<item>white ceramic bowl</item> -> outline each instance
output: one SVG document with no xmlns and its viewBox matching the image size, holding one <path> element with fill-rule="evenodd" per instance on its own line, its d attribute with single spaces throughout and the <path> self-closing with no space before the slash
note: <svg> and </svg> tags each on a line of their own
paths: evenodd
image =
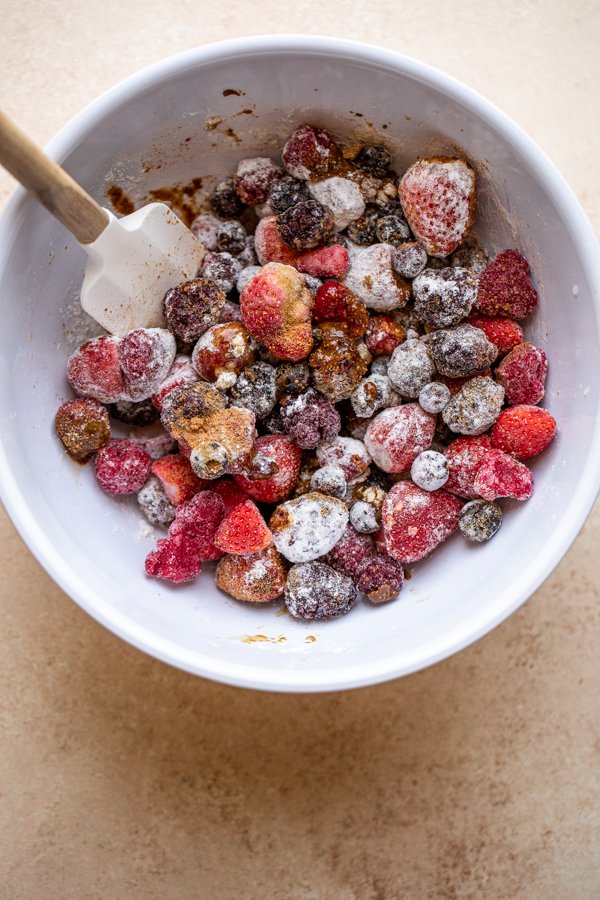
<svg viewBox="0 0 600 900">
<path fill-rule="evenodd" d="M 477 230 L 489 252 L 516 245 L 530 261 L 541 296 L 541 309 L 527 324 L 527 336 L 545 348 L 551 361 L 546 404 L 559 422 L 559 438 L 532 466 L 537 486 L 533 499 L 507 513 L 502 530 L 487 547 L 470 547 L 458 536 L 416 567 L 399 601 L 377 609 L 361 604 L 341 620 L 305 625 L 277 613 L 278 607 L 240 604 L 216 592 L 210 570 L 195 583 L 175 589 L 144 578 L 142 561 L 151 545 L 133 501 L 115 501 L 99 492 L 91 467 L 78 467 L 65 456 L 53 431 L 54 410 L 70 394 L 63 374 L 73 332 L 68 313 L 82 278 L 84 254 L 50 216 L 19 190 L 5 212 L 0 233 L 1 384 L 0 389 L 0 473 L 4 505 L 31 550 L 59 585 L 98 621 L 145 652 L 194 673 L 236 685 L 281 691 L 321 691 L 366 685 L 408 673 L 455 653 L 493 628 L 529 597 L 568 549 L 591 507 L 599 486 L 599 256 L 593 232 L 572 193 L 542 152 L 509 119 L 472 91 L 421 63 L 381 49 L 327 38 L 268 36 L 206 46 L 154 65 L 112 89 L 76 117 L 51 144 L 49 150 L 101 202 L 107 185 L 115 181 L 137 199 L 147 190 L 202 175 L 228 174 L 240 157 L 276 152 L 293 126 L 306 121 L 326 126 L 342 137 L 383 137 L 394 150 L 399 170 L 418 156 L 463 149 L 480 170 L 480 202 Z M 246 643 L 243 636 L 259 634 L 274 640 Z M 205 127 L 210 116 L 224 117 L 213 131 Z"/>
</svg>

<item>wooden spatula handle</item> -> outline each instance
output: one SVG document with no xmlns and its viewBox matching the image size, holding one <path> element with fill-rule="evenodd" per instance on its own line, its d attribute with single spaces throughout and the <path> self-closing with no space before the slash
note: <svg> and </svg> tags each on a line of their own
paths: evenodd
<svg viewBox="0 0 600 900">
<path fill-rule="evenodd" d="M 0 110 L 0 163 L 58 219 L 80 242 L 85 244 L 93 242 L 105 229 L 109 220 L 105 211 L 56 163 L 45 154 Z"/>
</svg>

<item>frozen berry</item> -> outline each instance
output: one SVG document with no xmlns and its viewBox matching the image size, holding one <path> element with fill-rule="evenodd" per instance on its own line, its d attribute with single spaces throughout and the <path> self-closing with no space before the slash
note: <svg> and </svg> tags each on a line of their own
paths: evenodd
<svg viewBox="0 0 600 900">
<path fill-rule="evenodd" d="M 166 455 L 173 453 L 177 451 L 177 442 L 170 436 L 159 421 L 149 426 L 134 426 L 129 433 L 129 439 L 135 442 L 154 460 L 159 459 Z"/>
<path fill-rule="evenodd" d="M 513 457 L 498 449 L 491 449 L 486 455 L 478 469 L 474 482 L 474 488 L 481 497 L 486 500 L 493 500 L 499 497 L 509 497 L 516 500 L 528 500 L 533 491 L 533 476 L 527 467 Z"/>
<path fill-rule="evenodd" d="M 451 256 L 451 264 L 454 266 L 463 267 L 469 269 L 477 279 L 489 261 L 485 252 L 469 237 L 464 245 L 458 248 Z"/>
<path fill-rule="evenodd" d="M 416 278 L 426 268 L 428 261 L 428 257 L 424 248 L 419 243 L 408 241 L 403 243 L 399 246 L 395 247 L 392 257 L 392 261 L 395 271 L 404 278 Z"/>
<path fill-rule="evenodd" d="M 211 213 L 207 212 L 202 212 L 191 222 L 190 229 L 194 235 L 202 244 L 206 250 L 217 250 L 217 237 L 219 229 L 221 226 L 222 222 Z"/>
<path fill-rule="evenodd" d="M 384 177 L 388 174 L 391 164 L 391 156 L 388 150 L 381 145 L 364 145 L 354 159 L 355 165 L 367 172 L 378 177 Z"/>
<path fill-rule="evenodd" d="M 221 550 L 215 546 L 214 540 L 224 515 L 224 504 L 222 498 L 215 492 L 211 490 L 203 490 L 181 505 L 177 506 L 175 520 L 170 526 L 168 536 L 172 539 L 184 539 L 193 552 L 202 560 L 217 560 L 221 555 Z"/>
<path fill-rule="evenodd" d="M 214 539 L 214 543 L 217 548 L 225 552 L 237 555 L 246 555 L 264 550 L 271 542 L 271 534 L 258 509 L 252 500 L 247 499 L 233 508 L 224 518 L 219 526 Z"/>
<path fill-rule="evenodd" d="M 353 503 L 350 509 L 350 523 L 358 532 L 368 534 L 377 532 L 380 526 L 379 513 L 377 509 L 373 504 L 360 500 Z"/>
<path fill-rule="evenodd" d="M 336 465 L 329 464 L 318 469 L 312 474 L 310 485 L 312 491 L 316 491 L 340 499 L 344 499 L 346 493 L 347 487 L 346 477 L 343 469 Z"/>
<path fill-rule="evenodd" d="M 469 270 L 463 268 L 456 267 L 437 270 L 426 269 L 414 279 L 412 287 L 415 300 L 414 311 L 417 318 L 427 326 L 437 329 L 457 324 L 468 315 L 476 299 L 477 287 L 475 280 Z"/>
<path fill-rule="evenodd" d="M 361 353 L 361 348 L 349 334 L 343 322 L 324 322 L 318 330 L 319 343 L 308 359 L 308 363 L 312 370 L 312 380 L 316 388 L 334 402 L 349 398 L 357 387 L 367 370 L 367 361 Z"/>
<path fill-rule="evenodd" d="M 151 458 L 138 444 L 126 439 L 113 439 L 97 453 L 95 464 L 95 471 L 97 479 L 102 489 L 108 493 L 119 495 L 123 495 L 135 493 L 140 490 L 149 475 L 152 462 Z"/>
<path fill-rule="evenodd" d="M 358 577 L 357 584 L 358 590 L 368 598 L 374 604 L 388 602 L 397 598 L 402 588 L 404 581 L 404 572 L 400 563 L 388 556 L 378 555 L 363 562 L 357 572 Z"/>
<path fill-rule="evenodd" d="M 64 402 L 55 414 L 55 426 L 60 439 L 67 452 L 71 457 L 79 462 L 85 462 L 95 453 L 103 448 L 111 438 L 110 425 L 108 412 L 101 404 L 92 399 L 78 399 Z"/>
<path fill-rule="evenodd" d="M 165 314 L 169 329 L 180 340 L 185 343 L 190 343 L 198 339 L 208 328 L 217 323 L 222 308 L 226 300 L 224 292 L 214 280 L 207 278 L 200 278 L 181 283 L 167 292 L 164 299 L 165 309 Z"/>
<path fill-rule="evenodd" d="M 377 236 L 376 232 L 377 222 L 380 215 L 380 210 L 372 206 L 368 206 L 363 214 L 349 224 L 346 230 L 347 237 L 355 244 L 359 245 L 370 245 L 375 243 Z"/>
<path fill-rule="evenodd" d="M 518 251 L 510 249 L 498 254 L 480 275 L 478 288 L 477 307 L 480 312 L 494 316 L 507 316 L 517 319 L 525 318 L 537 307 L 538 301 L 537 294 L 531 283 L 529 264 Z"/>
<path fill-rule="evenodd" d="M 391 473 L 404 471 L 410 467 L 414 459 L 422 452 L 430 447 L 434 436 L 436 424 L 435 416 L 425 412 L 417 403 L 411 403 L 384 410 L 371 421 L 365 436 L 365 445 L 372 459 L 383 471 Z"/>
<path fill-rule="evenodd" d="M 296 259 L 294 264 L 298 270 L 309 276 L 317 278 L 343 278 L 347 272 L 350 264 L 349 251 L 343 246 L 337 243 L 303 252 Z"/>
<path fill-rule="evenodd" d="M 491 440 L 493 446 L 522 459 L 533 457 L 544 451 L 554 438 L 556 433 L 556 422 L 552 415 L 544 409 L 536 406 L 522 405 L 516 405 L 501 412 L 491 432 Z"/>
<path fill-rule="evenodd" d="M 400 404 L 401 398 L 395 391 L 390 379 L 386 375 L 372 374 L 362 379 L 350 398 L 353 409 L 357 416 L 364 418 L 369 418 L 379 410 Z"/>
<path fill-rule="evenodd" d="M 404 218 L 397 214 L 387 214 L 378 219 L 376 227 L 376 234 L 377 238 L 380 242 L 389 244 L 394 247 L 397 247 L 405 241 L 409 240 L 411 236 L 408 226 Z"/>
<path fill-rule="evenodd" d="M 451 398 L 451 394 L 450 390 L 445 384 L 438 382 L 430 382 L 420 389 L 418 399 L 419 403 L 425 411 L 434 414 L 441 412 L 447 405 Z"/>
<path fill-rule="evenodd" d="M 471 313 L 466 322 L 483 331 L 490 342 L 496 345 L 500 354 L 506 353 L 524 340 L 523 330 L 517 322 L 511 319 L 500 316 L 488 316 Z"/>
<path fill-rule="evenodd" d="M 150 398 L 140 401 L 136 401 L 120 400 L 110 405 L 108 409 L 111 418 L 118 420 L 130 425 L 141 426 L 149 425 L 157 421 L 160 413 Z"/>
<path fill-rule="evenodd" d="M 287 394 L 299 394 L 304 392 L 309 387 L 310 379 L 310 370 L 306 362 L 292 364 L 282 364 L 277 367 L 276 372 L 277 398 L 280 399 Z"/>
<path fill-rule="evenodd" d="M 246 245 L 247 232 L 241 223 L 235 220 L 231 220 L 220 223 L 218 228 L 216 240 L 216 250 L 223 252 L 227 252 L 234 256 L 236 256 L 243 251 Z"/>
<path fill-rule="evenodd" d="M 474 170 L 463 160 L 444 157 L 433 157 L 418 160 L 407 170 L 400 182 L 399 194 L 404 213 L 415 236 L 430 256 L 445 257 L 461 244 L 471 227 L 475 214 L 476 178 Z"/>
<path fill-rule="evenodd" d="M 431 381 L 435 373 L 435 367 L 428 350 L 424 343 L 417 339 L 411 339 L 401 344 L 394 350 L 388 366 L 388 376 L 393 386 L 401 396 L 409 398 L 417 398 L 422 388 Z"/>
<path fill-rule="evenodd" d="M 415 562 L 429 554 L 458 528 L 462 502 L 452 495 L 443 490 L 429 492 L 408 481 L 403 481 L 393 486 L 384 503 L 382 513 L 383 533 L 387 554 L 398 561 L 405 563 Z"/>
<path fill-rule="evenodd" d="M 150 398 L 163 382 L 170 370 L 176 354 L 176 341 L 169 331 L 159 328 L 140 328 L 128 332 L 120 338 L 118 347 L 119 359 L 126 387 L 126 398 L 136 402 Z"/>
<path fill-rule="evenodd" d="M 489 341 L 481 330 L 467 324 L 462 324 L 454 327 L 433 332 L 428 341 L 429 352 L 439 373 L 449 378 L 457 378 L 477 374 L 492 364 L 497 356 L 497 347 Z"/>
<path fill-rule="evenodd" d="M 335 231 L 341 231 L 364 213 L 366 207 L 359 187 L 352 181 L 344 177 L 334 176 L 320 181 L 309 183 L 309 190 L 312 196 L 331 212 L 333 216 Z"/>
<path fill-rule="evenodd" d="M 153 525 L 166 527 L 169 526 L 175 517 L 176 508 L 168 499 L 161 483 L 157 477 L 150 476 L 137 495 L 137 501 L 146 519 Z"/>
<path fill-rule="evenodd" d="M 411 478 L 416 485 L 427 491 L 436 491 L 443 487 L 446 483 L 448 479 L 448 462 L 446 457 L 442 453 L 432 450 L 427 450 L 418 455 L 411 465 Z"/>
<path fill-rule="evenodd" d="M 192 363 L 199 375 L 207 381 L 217 384 L 219 388 L 226 389 L 235 383 L 237 376 L 245 367 L 254 361 L 254 352 L 249 335 L 245 327 L 240 322 L 232 322 L 213 326 L 201 336 L 194 348 L 192 355 Z"/>
<path fill-rule="evenodd" d="M 280 235 L 283 241 L 295 250 L 300 251 L 309 250 L 325 243 L 333 230 L 334 222 L 332 212 L 321 203 L 313 199 L 308 199 L 288 208 L 278 215 L 277 220 Z"/>
<path fill-rule="evenodd" d="M 175 538 L 163 538 L 158 541 L 156 549 L 149 553 L 145 562 L 145 570 L 148 575 L 178 584 L 193 580 L 201 572 L 201 561 L 191 542 L 187 541 L 185 537 L 179 536 Z"/>
<path fill-rule="evenodd" d="M 298 477 L 302 456 L 301 451 L 290 438 L 284 435 L 267 435 L 257 438 L 255 446 L 255 452 L 272 461 L 276 467 L 274 473 L 258 480 L 249 479 L 245 474 L 239 474 L 235 476 L 236 483 L 252 498 L 261 502 L 273 503 L 281 501 L 290 495 Z"/>
<path fill-rule="evenodd" d="M 184 354 L 176 355 L 170 370 L 153 395 L 151 399 L 153 404 L 159 412 L 162 408 L 162 404 L 164 399 L 170 391 L 176 388 L 190 385 L 195 383 L 200 379 L 192 364 L 191 357 Z"/>
<path fill-rule="evenodd" d="M 276 217 L 269 216 L 260 220 L 255 233 L 255 244 L 256 254 L 261 265 L 273 262 L 295 266 L 300 254 L 287 245 L 281 237 Z"/>
<path fill-rule="evenodd" d="M 355 580 L 360 566 L 365 560 L 370 559 L 375 555 L 375 544 L 372 536 L 365 533 L 359 533 L 352 525 L 348 524 L 339 540 L 329 552 L 324 560 L 330 566 Z"/>
<path fill-rule="evenodd" d="M 366 347 L 373 356 L 388 355 L 392 353 L 406 338 L 406 332 L 403 327 L 388 316 L 375 316 L 369 319 L 368 328 L 365 339 Z"/>
<path fill-rule="evenodd" d="M 236 281 L 236 289 L 240 295 L 244 288 L 255 275 L 259 272 L 261 267 L 258 265 L 249 265 L 242 269 Z M 241 311 L 240 313 L 240 319 L 241 317 Z M 239 307 L 237 307 L 238 311 Z"/>
<path fill-rule="evenodd" d="M 223 501 L 225 513 L 229 513 L 233 508 L 247 499 L 248 495 L 232 478 L 227 477 L 211 482 L 210 490 L 217 494 Z"/>
<path fill-rule="evenodd" d="M 490 437 L 486 435 L 467 437 L 460 437 L 451 442 L 444 453 L 448 462 L 448 479 L 445 486 L 446 490 L 466 499 L 474 499 L 478 497 L 474 484 L 477 471 L 491 447 Z"/>
<path fill-rule="evenodd" d="M 303 449 L 314 449 L 323 441 L 331 440 L 339 433 L 341 422 L 339 413 L 328 399 L 313 389 L 309 389 L 305 392 L 296 396 L 291 394 L 281 400 L 281 416 L 283 427 L 288 435 Z"/>
<path fill-rule="evenodd" d="M 535 405 L 543 398 L 545 391 L 545 382 L 548 369 L 548 361 L 545 352 L 530 342 L 524 342 L 514 347 L 502 361 L 496 370 L 496 379 L 504 388 L 507 405 L 527 404 Z"/>
<path fill-rule="evenodd" d="M 340 149 L 328 132 L 323 129 L 315 128 L 309 124 L 304 124 L 295 129 L 283 148 L 282 155 L 284 166 L 293 177 L 305 181 L 313 177 L 324 177 L 343 159 Z"/>
<path fill-rule="evenodd" d="M 276 368 L 264 362 L 258 362 L 244 368 L 231 390 L 231 405 L 249 409 L 254 413 L 257 419 L 264 418 L 272 411 L 276 403 Z"/>
<path fill-rule="evenodd" d="M 206 486 L 206 482 L 201 481 L 192 470 L 189 460 L 181 454 L 168 454 L 153 462 L 151 469 L 152 474 L 159 480 L 168 499 L 173 505 L 178 506 L 187 501 Z"/>
<path fill-rule="evenodd" d="M 347 613 L 357 601 L 357 590 L 352 580 L 321 562 L 305 562 L 292 566 L 288 574 L 284 596 L 286 607 L 292 617 L 307 621 L 325 619 Z"/>
<path fill-rule="evenodd" d="M 352 481 L 365 475 L 369 470 L 371 459 L 364 443 L 354 438 L 338 436 L 331 440 L 320 443 L 316 450 L 317 459 L 322 466 L 335 465 L 342 469 L 348 482 Z"/>
<path fill-rule="evenodd" d="M 297 361 L 307 356 L 312 347 L 311 311 L 313 304 L 313 299 L 306 286 L 305 279 L 293 267 L 269 262 L 245 287 L 240 298 L 242 319 L 248 331 L 274 355 L 281 359 Z"/>
<path fill-rule="evenodd" d="M 349 269 L 343 281 L 349 289 L 359 297 L 368 308 L 384 312 L 404 306 L 410 297 L 410 286 L 396 272 L 392 265 L 393 248 L 387 244 L 375 244 L 359 250 L 351 257 Z"/>
<path fill-rule="evenodd" d="M 490 540 L 498 531 L 502 523 L 502 510 L 496 503 L 479 500 L 472 500 L 461 509 L 459 528 L 462 534 L 468 541 L 480 543 Z"/>
<path fill-rule="evenodd" d="M 467 435 L 479 435 L 488 430 L 494 423 L 500 414 L 504 399 L 504 388 L 488 377 L 476 377 L 469 380 L 449 402 L 442 412 L 443 421 L 454 432 Z"/>
<path fill-rule="evenodd" d="M 219 183 L 210 196 L 209 201 L 214 212 L 220 217 L 224 219 L 236 218 L 241 214 L 244 209 L 244 205 L 235 189 L 233 179 L 229 178 Z"/>
<path fill-rule="evenodd" d="M 337 281 L 327 280 L 318 289 L 315 296 L 313 312 L 313 320 L 317 323 L 335 320 L 344 322 L 349 334 L 353 337 L 362 337 L 369 326 L 369 316 L 363 303 L 344 285 Z"/>
<path fill-rule="evenodd" d="M 243 267 L 241 263 L 233 256 L 227 252 L 216 252 L 208 251 L 205 255 L 203 261 L 197 274 L 198 278 L 207 279 L 211 279 L 224 294 L 230 293 L 236 284 L 237 278 Z"/>
<path fill-rule="evenodd" d="M 316 492 L 309 492 L 301 497 L 281 503 L 272 514 L 269 524 L 274 544 L 279 552 L 292 562 L 307 562 L 322 556 L 334 547 L 341 537 L 348 522 L 348 510 L 343 502 L 335 498 Z"/>
<path fill-rule="evenodd" d="M 75 393 L 80 396 L 96 400 L 102 403 L 113 403 L 122 398 L 126 387 L 119 359 L 119 338 L 102 335 L 83 344 L 70 356 L 67 365 L 67 378 Z"/>
<path fill-rule="evenodd" d="M 270 187 L 268 199 L 269 204 L 275 213 L 281 213 L 293 206 L 299 203 L 311 199 L 305 182 L 294 178 L 290 176 L 286 176 L 274 182 Z"/>
<path fill-rule="evenodd" d="M 250 158 L 239 161 L 234 181 L 235 189 L 242 202 L 249 205 L 256 205 L 265 203 L 268 199 L 270 187 L 282 177 L 281 169 L 269 158 L 265 157 Z"/>
<path fill-rule="evenodd" d="M 215 573 L 215 583 L 218 588 L 238 600 L 249 602 L 268 602 L 282 595 L 285 587 L 286 573 L 279 555 L 272 544 L 259 552 L 244 556 L 225 554 L 217 565 Z"/>
</svg>

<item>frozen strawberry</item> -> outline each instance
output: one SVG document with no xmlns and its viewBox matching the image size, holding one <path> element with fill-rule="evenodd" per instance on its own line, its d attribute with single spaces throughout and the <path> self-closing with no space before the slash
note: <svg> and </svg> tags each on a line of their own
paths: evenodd
<svg viewBox="0 0 600 900">
<path fill-rule="evenodd" d="M 491 449 L 486 455 L 479 467 L 474 482 L 474 488 L 480 497 L 489 501 L 494 500 L 499 497 L 507 497 L 517 500 L 527 500 L 533 493 L 533 476 L 527 467 L 513 457 L 498 449 Z"/>
<path fill-rule="evenodd" d="M 375 316 L 370 319 L 366 336 L 365 341 L 368 350 L 373 356 L 390 355 L 406 338 L 406 333 L 405 329 L 391 318 L 387 316 Z"/>
<path fill-rule="evenodd" d="M 327 131 L 304 124 L 295 129 L 283 148 L 282 155 L 284 166 L 292 176 L 303 181 L 317 177 L 322 178 L 332 173 L 336 166 L 343 162 L 341 150 Z"/>
<path fill-rule="evenodd" d="M 489 316 L 476 314 L 472 314 L 466 319 L 467 323 L 483 331 L 489 341 L 497 347 L 500 354 L 506 353 L 523 341 L 524 337 L 522 328 L 517 322 L 509 318 L 501 316 Z"/>
<path fill-rule="evenodd" d="M 278 551 L 291 562 L 305 562 L 317 559 L 332 549 L 340 539 L 349 520 L 348 510 L 344 503 L 336 498 L 317 492 L 310 491 L 301 496 L 281 503 L 275 510 L 270 519 L 270 526 L 274 543 Z"/>
<path fill-rule="evenodd" d="M 148 575 L 178 584 L 193 580 L 201 572 L 201 562 L 192 542 L 187 541 L 184 537 L 159 539 L 156 549 L 149 553 L 145 562 L 145 570 Z"/>
<path fill-rule="evenodd" d="M 493 316 L 507 316 L 517 319 L 525 318 L 538 306 L 538 297 L 530 279 L 530 266 L 520 253 L 512 248 L 501 252 L 490 262 L 480 275 L 476 305 L 480 312 Z"/>
<path fill-rule="evenodd" d="M 175 388 L 193 384 L 199 380 L 198 374 L 192 364 L 191 356 L 181 354 L 176 356 L 169 372 L 156 391 L 152 396 L 152 402 L 159 411 L 162 409 L 162 403 L 167 394 Z"/>
<path fill-rule="evenodd" d="M 70 356 L 67 365 L 67 378 L 75 393 L 80 396 L 94 399 L 102 403 L 113 403 L 121 399 L 125 391 L 125 384 L 119 360 L 119 338 L 103 335 L 85 343 Z"/>
<path fill-rule="evenodd" d="M 501 412 L 491 431 L 491 440 L 493 447 L 500 449 L 521 459 L 533 457 L 544 451 L 554 438 L 556 433 L 556 421 L 550 413 L 540 407 L 527 405 L 516 405 Z"/>
<path fill-rule="evenodd" d="M 236 506 L 246 500 L 248 496 L 236 483 L 232 478 L 223 478 L 210 483 L 210 489 L 219 495 L 223 501 L 226 515 Z"/>
<path fill-rule="evenodd" d="M 271 543 L 271 533 L 258 509 L 252 500 L 248 499 L 234 507 L 225 517 L 219 527 L 214 540 L 215 545 L 222 551 L 236 555 L 248 555 L 264 549 Z"/>
<path fill-rule="evenodd" d="M 78 399 L 64 402 L 55 415 L 55 426 L 60 439 L 68 454 L 74 459 L 80 462 L 85 462 L 96 452 L 107 444 L 111 436 L 109 416 L 104 406 L 92 399 Z"/>
<path fill-rule="evenodd" d="M 276 464 L 276 471 L 268 477 L 255 480 L 251 480 L 244 475 L 235 475 L 235 481 L 246 493 L 256 500 L 267 503 L 274 503 L 286 498 L 291 492 L 298 476 L 302 457 L 301 451 L 289 437 L 275 434 L 263 436 L 258 438 L 255 445 L 255 451 Z"/>
<path fill-rule="evenodd" d="M 195 369 L 201 377 L 210 382 L 216 383 L 219 388 L 225 389 L 232 386 L 243 369 L 254 361 L 255 355 L 249 333 L 239 321 L 214 325 L 201 336 L 194 348 L 192 355 L 192 362 Z"/>
<path fill-rule="evenodd" d="M 402 472 L 409 468 L 416 457 L 422 452 L 430 447 L 434 437 L 436 425 L 436 416 L 425 412 L 418 403 L 410 403 L 384 410 L 374 417 L 370 423 L 365 436 L 365 445 L 374 462 L 385 472 Z"/>
<path fill-rule="evenodd" d="M 172 334 L 164 328 L 140 328 L 128 332 L 120 338 L 118 346 L 119 360 L 125 382 L 127 399 L 134 401 L 144 400 L 152 396 L 167 376 L 176 355 L 176 342 Z"/>
<path fill-rule="evenodd" d="M 344 321 L 348 332 L 351 337 L 362 337 L 369 326 L 369 317 L 365 306 L 346 286 L 337 281 L 327 280 L 318 289 L 315 296 L 313 312 L 313 320 L 318 323 L 325 321 Z"/>
<path fill-rule="evenodd" d="M 496 379 L 505 388 L 505 398 L 508 405 L 526 404 L 535 405 L 543 398 L 545 391 L 545 384 L 548 367 L 548 361 L 545 352 L 530 342 L 524 342 L 514 347 L 502 361 L 496 371 Z"/>
<path fill-rule="evenodd" d="M 279 263 L 269 263 L 245 286 L 240 298 L 242 319 L 247 330 L 274 355 L 281 359 L 297 361 L 306 357 L 312 348 L 311 314 L 313 299 L 302 275 L 293 268 Z"/>
<path fill-rule="evenodd" d="M 243 203 L 251 205 L 258 205 L 266 203 L 271 186 L 282 178 L 282 171 L 270 158 L 264 157 L 244 159 L 239 162 L 234 180 L 235 190 Z"/>
<path fill-rule="evenodd" d="M 345 247 L 339 244 L 330 244 L 332 245 L 317 248 L 303 252 L 296 260 L 294 264 L 298 270 L 314 277 L 323 278 L 341 278 L 345 276 L 351 263 L 348 251 Z"/>
<path fill-rule="evenodd" d="M 403 481 L 393 486 L 384 502 L 382 510 L 382 523 L 387 554 L 399 562 L 408 563 L 414 562 L 426 556 L 448 537 L 458 529 L 462 504 L 460 500 L 443 490 L 428 492 L 408 481 Z"/>
<path fill-rule="evenodd" d="M 257 226 L 255 234 L 255 251 L 261 266 L 271 262 L 276 262 L 289 265 L 295 265 L 300 254 L 287 245 L 281 237 L 276 217 L 269 216 L 261 219 Z"/>
<path fill-rule="evenodd" d="M 168 539 L 185 541 L 187 545 L 200 560 L 215 560 L 221 556 L 221 551 L 214 545 L 214 539 L 224 514 L 224 505 L 221 497 L 211 490 L 205 490 L 196 494 L 190 499 L 176 508 L 175 519 L 169 528 Z"/>
<path fill-rule="evenodd" d="M 444 489 L 466 499 L 476 499 L 479 495 L 474 486 L 475 478 L 479 467 L 491 449 L 491 442 L 488 435 L 460 437 L 451 442 L 444 452 L 449 464 L 449 475 Z"/>
<path fill-rule="evenodd" d="M 110 494 L 123 495 L 137 493 L 141 488 L 149 475 L 152 462 L 151 457 L 135 442 L 124 439 L 114 439 L 98 452 L 95 462 L 95 473 L 98 481 L 103 490 Z"/>
<path fill-rule="evenodd" d="M 151 471 L 160 481 L 168 499 L 173 505 L 178 506 L 187 501 L 197 493 L 212 483 L 208 481 L 203 481 L 195 475 L 187 458 L 181 454 L 169 454 L 152 463 Z"/>
<path fill-rule="evenodd" d="M 432 157 L 416 161 L 406 172 L 400 181 L 399 194 L 404 213 L 415 236 L 430 256 L 445 257 L 454 251 L 468 234 L 474 219 L 476 199 L 476 174 L 465 160 L 445 157 Z"/>
<path fill-rule="evenodd" d="M 286 580 L 286 572 L 280 556 L 272 545 L 256 553 L 244 556 L 227 554 L 223 556 L 217 566 L 215 574 L 215 583 L 218 588 L 236 599 L 248 602 L 268 602 L 280 596 L 284 591 Z"/>
</svg>

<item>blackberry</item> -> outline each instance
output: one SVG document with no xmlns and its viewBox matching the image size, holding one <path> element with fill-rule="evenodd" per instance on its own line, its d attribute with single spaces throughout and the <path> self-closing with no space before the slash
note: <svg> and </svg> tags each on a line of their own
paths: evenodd
<svg viewBox="0 0 600 900">
<path fill-rule="evenodd" d="M 322 204 L 315 200 L 307 200 L 296 204 L 283 212 L 277 218 L 280 236 L 286 244 L 296 250 L 301 251 L 312 249 L 325 243 L 334 230 L 334 220 L 331 211 Z"/>
<path fill-rule="evenodd" d="M 346 234 L 351 241 L 359 245 L 369 245 L 375 242 L 377 238 L 376 233 L 377 222 L 380 212 L 375 208 L 369 208 L 358 218 L 349 224 L 346 230 Z"/>
<path fill-rule="evenodd" d="M 217 251 L 227 252 L 234 256 L 240 254 L 246 247 L 247 234 L 245 228 L 238 221 L 230 220 L 222 223 L 217 232 Z"/>
<path fill-rule="evenodd" d="M 397 246 L 410 239 L 410 230 L 405 220 L 401 216 L 391 213 L 378 218 L 376 226 L 376 234 L 379 241 L 393 246 Z"/>
<path fill-rule="evenodd" d="M 233 179 L 229 178 L 220 182 L 214 190 L 209 199 L 210 204 L 212 209 L 215 214 L 222 218 L 227 219 L 238 217 L 245 207 L 236 192 Z"/>
<path fill-rule="evenodd" d="M 389 172 L 391 164 L 391 156 L 387 149 L 381 145 L 366 145 L 360 151 L 354 161 L 360 169 L 378 177 L 385 177 Z"/>
<path fill-rule="evenodd" d="M 268 202 L 272 209 L 277 213 L 281 213 L 293 206 L 310 198 L 306 183 L 289 176 L 285 176 L 271 186 L 268 197 Z"/>
</svg>

